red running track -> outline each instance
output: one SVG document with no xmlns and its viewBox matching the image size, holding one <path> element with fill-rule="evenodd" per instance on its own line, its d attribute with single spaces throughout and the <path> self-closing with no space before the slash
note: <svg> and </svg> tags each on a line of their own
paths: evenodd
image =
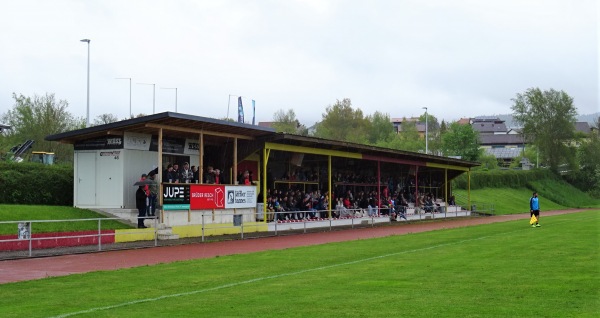
<svg viewBox="0 0 600 318">
<path fill-rule="evenodd" d="M 523 219 L 530 219 L 528 213 L 498 216 L 462 219 L 447 219 L 437 222 L 400 223 L 394 226 L 389 226 L 291 235 L 242 240 L 201 243 L 130 250 L 112 251 L 84 254 L 0 261 L 0 284 L 87 272 L 105 270 L 111 270 L 178 261 L 196 259 L 235 254 L 241 254 L 267 250 L 273 250 L 328 243 L 373 238 L 422 232 L 448 228 L 453 228 Z M 543 212 L 542 217 L 561 214 L 580 212 L 585 210 L 568 210 Z"/>
</svg>

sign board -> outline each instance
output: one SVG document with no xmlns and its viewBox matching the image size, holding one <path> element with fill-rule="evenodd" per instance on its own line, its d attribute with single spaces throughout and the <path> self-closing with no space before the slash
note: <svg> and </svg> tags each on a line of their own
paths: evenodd
<svg viewBox="0 0 600 318">
<path fill-rule="evenodd" d="M 148 151 L 150 149 L 150 145 L 152 137 L 150 134 L 145 134 L 129 132 L 124 132 L 124 149 L 144 150 Z"/>
<path fill-rule="evenodd" d="M 190 185 L 186 184 L 164 184 L 163 189 L 163 204 L 165 210 L 185 210 L 190 209 Z"/>
<path fill-rule="evenodd" d="M 79 141 L 74 144 L 74 150 L 92 150 L 115 149 L 123 149 L 123 136 L 113 135 L 108 135 L 101 137 Z"/>
<path fill-rule="evenodd" d="M 219 209 L 246 208 L 256 208 L 257 194 L 255 186 L 240 186 L 185 184 L 164 184 L 163 191 L 163 202 L 164 210 L 196 210 Z"/>
<path fill-rule="evenodd" d="M 18 239 L 22 240 L 26 240 L 30 239 L 30 231 L 29 233 L 30 222 L 21 222 L 19 223 L 18 224 Z"/>
</svg>

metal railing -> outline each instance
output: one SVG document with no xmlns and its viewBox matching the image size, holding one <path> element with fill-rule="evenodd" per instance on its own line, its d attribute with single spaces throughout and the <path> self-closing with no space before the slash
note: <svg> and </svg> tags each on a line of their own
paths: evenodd
<svg viewBox="0 0 600 318">
<path fill-rule="evenodd" d="M 155 218 L 145 220 L 150 227 L 145 229 L 124 229 L 118 230 L 103 228 L 103 221 L 119 221 L 129 223 L 130 219 L 112 217 L 108 218 L 4 221 L 0 222 L 1 227 L 14 227 L 16 234 L 0 235 L 0 259 L 5 259 L 56 255 L 168 245 L 196 242 L 206 242 L 208 235 L 220 240 L 224 236 L 243 239 L 253 235 L 257 237 L 276 236 L 283 232 L 293 233 L 325 230 L 332 231 L 345 228 L 370 227 L 398 222 L 466 216 L 471 215 L 468 211 L 450 212 L 439 208 L 433 212 L 426 212 L 422 209 L 415 209 L 414 215 L 399 211 L 392 211 L 388 208 L 373 208 L 370 212 L 366 209 L 324 210 L 266 212 L 267 222 L 256 219 L 256 211 L 221 213 L 216 220 L 214 213 L 201 213 L 201 224 L 181 224 L 182 227 L 200 225 L 200 229 L 189 230 L 186 237 L 175 240 L 161 240 L 169 235 L 162 231 L 170 231 Z M 92 221 L 98 223 L 94 229 L 76 230 L 57 232 L 43 231 L 43 224 L 63 222 L 74 223 Z M 493 206 L 477 205 L 477 216 L 485 209 L 493 211 Z M 125 240 L 117 241 L 117 235 Z M 151 234 L 152 239 L 144 235 Z"/>
</svg>

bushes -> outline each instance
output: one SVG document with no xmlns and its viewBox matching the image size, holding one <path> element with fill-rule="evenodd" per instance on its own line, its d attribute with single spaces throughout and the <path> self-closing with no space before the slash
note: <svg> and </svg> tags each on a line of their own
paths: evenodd
<svg viewBox="0 0 600 318">
<path fill-rule="evenodd" d="M 69 165 L 44 165 L 36 163 L 24 163 L 0 162 L 0 203 L 9 204 L 35 204 L 54 205 L 73 206 L 73 167 Z"/>
<path fill-rule="evenodd" d="M 551 171 L 545 169 L 527 170 L 526 171 L 518 170 L 502 170 L 480 171 L 475 171 L 471 172 L 471 189 L 496 188 L 500 187 L 517 188 L 528 187 L 529 183 L 533 181 L 545 179 L 558 179 Z M 467 174 L 465 173 L 453 180 L 453 187 L 459 189 L 466 189 L 468 180 L 467 178 Z"/>
</svg>

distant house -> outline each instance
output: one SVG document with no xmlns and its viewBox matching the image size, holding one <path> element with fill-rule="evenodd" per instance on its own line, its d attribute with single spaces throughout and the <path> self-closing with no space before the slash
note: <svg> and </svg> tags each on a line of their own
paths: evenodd
<svg viewBox="0 0 600 318">
<path fill-rule="evenodd" d="M 11 126 L 0 124 L 0 133 L 4 132 L 3 131 L 11 128 Z"/>
<path fill-rule="evenodd" d="M 258 122 L 258 126 L 266 128 L 272 128 L 272 125 L 276 122 Z"/>
<path fill-rule="evenodd" d="M 471 124 L 474 130 L 480 133 L 480 135 L 497 134 L 507 134 L 508 132 L 507 126 L 506 126 L 504 121 L 496 117 L 484 116 L 480 116 L 472 119 Z"/>
<path fill-rule="evenodd" d="M 407 118 L 403 117 L 405 118 L 391 118 L 391 121 L 394 127 L 395 132 L 398 133 L 402 131 L 402 124 L 408 122 L 414 122 L 418 133 L 421 138 L 425 138 L 426 127 L 426 123 L 422 122 L 419 122 L 419 118 L 415 117 Z"/>
<path fill-rule="evenodd" d="M 474 130 L 478 132 L 480 137 L 480 146 L 487 154 L 492 155 L 497 158 L 500 166 L 508 166 L 512 161 L 523 153 L 525 145 L 524 140 L 518 129 L 509 129 L 503 120 L 493 116 L 480 116 L 472 119 L 471 124 Z"/>
<path fill-rule="evenodd" d="M 593 129 L 588 122 L 576 122 L 575 124 L 575 128 L 576 132 L 578 132 L 585 133 L 586 135 L 592 132 L 593 130 Z"/>
</svg>

